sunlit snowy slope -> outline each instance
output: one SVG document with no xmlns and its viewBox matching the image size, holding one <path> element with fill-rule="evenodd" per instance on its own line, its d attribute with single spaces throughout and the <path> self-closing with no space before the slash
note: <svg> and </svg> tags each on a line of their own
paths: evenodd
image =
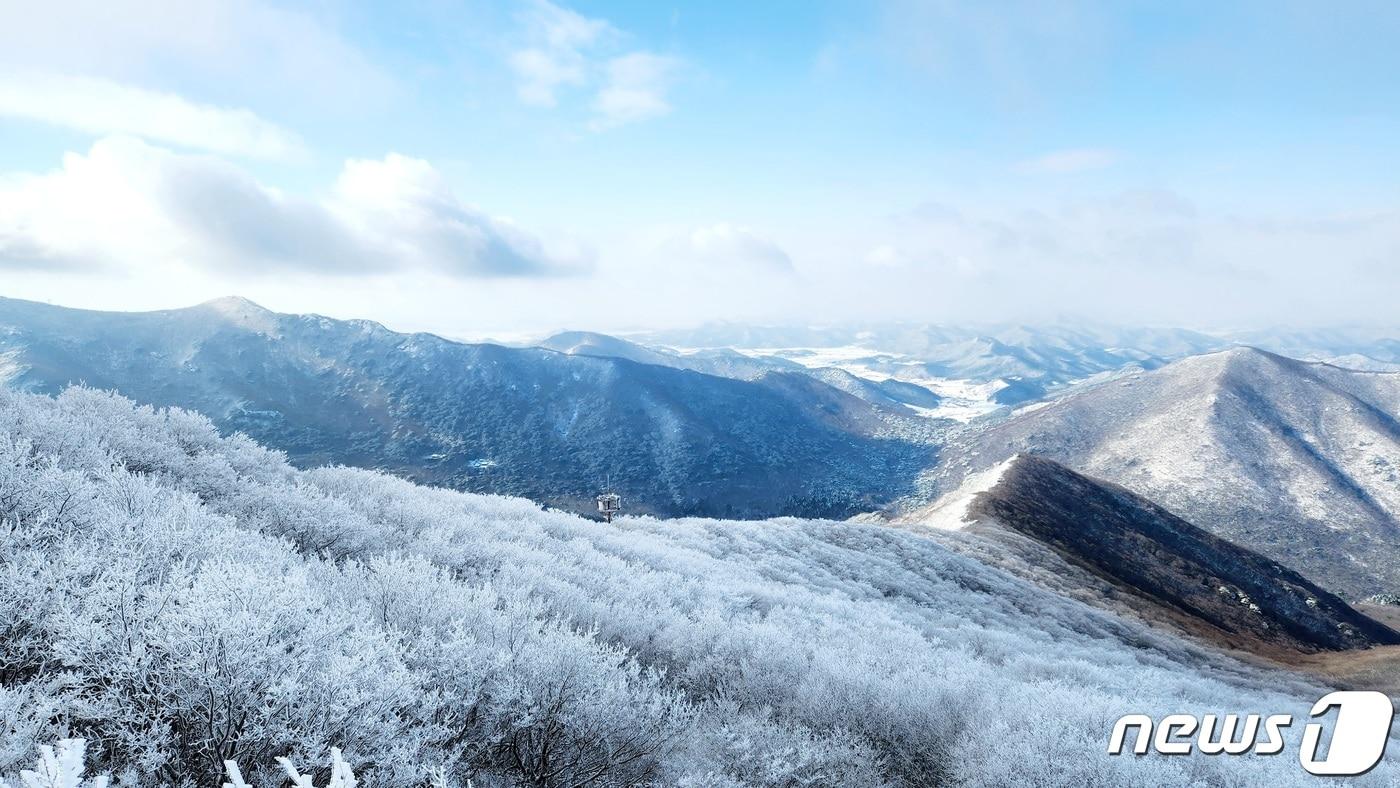
<svg viewBox="0 0 1400 788">
<path fill-rule="evenodd" d="M 1112 757 L 1104 752 L 1112 722 L 1122 713 L 1282 712 L 1302 716 L 1323 688 L 1292 674 L 1261 670 L 1037 587 L 912 533 L 885 526 L 785 519 L 766 522 L 624 519 L 608 526 L 545 510 L 527 501 L 423 488 L 373 472 L 341 468 L 300 472 L 244 437 L 222 438 L 206 419 L 182 412 L 154 412 L 108 394 L 74 389 L 56 399 L 0 391 L 0 659 L 6 678 L 0 701 L 0 774 L 30 760 L 33 745 L 72 730 L 90 740 L 93 768 L 164 783 L 217 784 L 225 757 L 257 767 L 279 754 L 307 764 L 337 745 L 366 784 L 415 785 L 431 774 L 480 786 L 535 784 L 778 786 L 1307 784 L 1293 758 L 1182 756 Z M 1392 784 L 1400 775 L 1385 763 L 1357 784 Z"/>
</svg>

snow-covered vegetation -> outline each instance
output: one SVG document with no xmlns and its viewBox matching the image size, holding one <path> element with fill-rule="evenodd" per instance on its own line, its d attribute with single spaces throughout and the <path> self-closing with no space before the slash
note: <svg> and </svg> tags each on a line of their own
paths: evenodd
<svg viewBox="0 0 1400 788">
<path fill-rule="evenodd" d="M 87 776 L 87 765 L 85 760 L 86 742 L 82 739 L 64 739 L 55 746 L 40 745 L 36 768 L 22 770 L 19 777 L 22 788 L 106 788 L 111 782 L 107 775 Z M 357 781 L 350 766 L 344 759 L 338 748 L 331 748 L 331 774 L 325 788 L 355 788 Z M 279 758 L 278 762 L 294 788 L 316 788 L 313 775 L 301 773 L 287 758 Z M 225 764 L 228 780 L 221 788 L 250 788 L 236 762 L 229 761 Z M 0 788 L 16 788 L 6 780 L 0 778 Z"/>
<path fill-rule="evenodd" d="M 102 392 L 72 388 L 55 399 L 0 391 L 0 775 L 17 775 L 41 745 L 71 737 L 86 738 L 88 766 L 119 784 L 221 786 L 236 761 L 250 785 L 279 784 L 279 763 L 325 764 L 336 746 L 361 785 L 590 786 L 848 786 L 958 784 L 1286 784 L 1307 777 L 1290 758 L 1107 756 L 1105 742 L 1121 713 L 1293 713 L 1301 719 L 1320 690 L 1284 673 L 1265 673 L 1047 592 L 913 534 L 883 526 L 815 521 L 620 520 L 611 527 L 540 509 L 527 501 L 422 488 L 383 474 L 342 468 L 296 471 L 280 455 L 238 435 L 222 438 L 203 417 L 182 411 L 155 411 Z M 1391 784 L 1397 771 L 1384 765 L 1362 780 Z"/>
<path fill-rule="evenodd" d="M 106 775 L 86 777 L 85 742 L 81 739 L 64 739 L 55 746 L 40 745 L 36 768 L 23 770 L 19 773 L 19 783 L 22 788 L 106 788 L 110 782 Z M 8 781 L 0 777 L 0 788 L 16 788 Z"/>
</svg>

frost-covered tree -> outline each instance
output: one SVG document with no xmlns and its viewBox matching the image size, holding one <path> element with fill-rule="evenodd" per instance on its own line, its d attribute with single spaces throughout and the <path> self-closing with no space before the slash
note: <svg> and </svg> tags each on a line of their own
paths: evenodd
<svg viewBox="0 0 1400 788">
<path fill-rule="evenodd" d="M 1262 670 L 1061 597 L 917 535 L 871 525 L 787 519 L 759 522 L 623 518 L 608 528 L 520 500 L 423 488 L 384 474 L 339 467 L 302 471 L 240 435 L 223 437 L 197 414 L 140 407 L 108 393 L 72 388 L 55 399 L 0 391 L 0 774 L 18 775 L 40 744 L 85 737 L 90 767 L 128 785 L 278 785 L 290 775 L 278 762 L 332 765 L 292 780 L 356 780 L 360 786 L 468 785 L 477 786 L 919 786 L 933 784 L 1289 784 L 1306 775 L 1282 758 L 1110 758 L 1103 751 L 1112 720 L 1124 713 L 1269 711 L 1302 715 L 1321 689 L 1291 674 Z M 1360 781 L 1387 785 L 1400 776 L 1384 763 Z"/>
</svg>

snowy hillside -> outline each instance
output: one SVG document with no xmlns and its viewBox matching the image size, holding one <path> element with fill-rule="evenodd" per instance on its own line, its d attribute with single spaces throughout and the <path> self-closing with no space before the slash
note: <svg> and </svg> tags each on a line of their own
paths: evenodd
<svg viewBox="0 0 1400 788">
<path fill-rule="evenodd" d="M 1186 359 L 1161 369 L 1089 387 L 994 425 L 977 426 L 953 437 L 943 455 L 948 461 L 930 475 L 930 496 L 956 488 L 965 476 L 993 466 L 1021 451 L 1047 456 L 1078 470 L 1125 486 L 1208 530 L 1296 569 L 1314 581 L 1353 600 L 1400 587 L 1400 479 L 1400 375 L 1349 371 L 1326 365 L 1299 362 L 1254 349 L 1240 348 Z"/>
<path fill-rule="evenodd" d="M 1303 715 L 1322 689 L 1284 673 L 1264 672 L 1058 596 L 910 533 L 882 526 L 786 519 L 760 523 L 626 518 L 608 527 L 517 500 L 423 488 L 374 472 L 341 468 L 301 471 L 244 437 L 221 438 L 202 416 L 138 408 L 110 394 L 74 388 L 55 399 L 0 390 L 0 731 L 0 775 L 30 762 L 34 745 L 72 734 L 88 739 L 93 767 L 149 784 L 218 785 L 224 758 L 241 762 L 252 785 L 272 778 L 252 770 L 281 754 L 298 763 L 325 763 L 335 745 L 367 785 L 423 785 L 430 769 L 452 784 L 758 786 L 1304 784 L 1306 775 L 1288 757 L 1108 757 L 1104 745 L 1113 720 L 1125 713 L 1282 712 Z M 1356 784 L 1393 784 L 1400 774 L 1385 764 Z"/>
</svg>

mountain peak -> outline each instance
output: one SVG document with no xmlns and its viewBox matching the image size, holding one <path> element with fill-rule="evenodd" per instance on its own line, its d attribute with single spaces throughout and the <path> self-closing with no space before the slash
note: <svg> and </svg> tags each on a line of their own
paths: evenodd
<svg viewBox="0 0 1400 788">
<path fill-rule="evenodd" d="M 208 300 L 200 304 L 195 308 L 210 308 L 224 313 L 245 312 L 270 314 L 272 312 L 251 300 L 241 296 L 231 295 Z"/>
<path fill-rule="evenodd" d="M 1174 370 L 1206 369 L 1223 371 L 1231 368 L 1252 366 L 1267 363 L 1275 363 L 1292 360 L 1254 346 L 1241 344 L 1177 360 L 1162 368 L 1169 374 Z"/>
<path fill-rule="evenodd" d="M 204 302 L 188 310 L 179 310 L 204 317 L 212 314 L 218 321 L 245 329 L 268 334 L 278 334 L 278 314 L 246 298 L 238 296 L 227 296 Z"/>
</svg>

